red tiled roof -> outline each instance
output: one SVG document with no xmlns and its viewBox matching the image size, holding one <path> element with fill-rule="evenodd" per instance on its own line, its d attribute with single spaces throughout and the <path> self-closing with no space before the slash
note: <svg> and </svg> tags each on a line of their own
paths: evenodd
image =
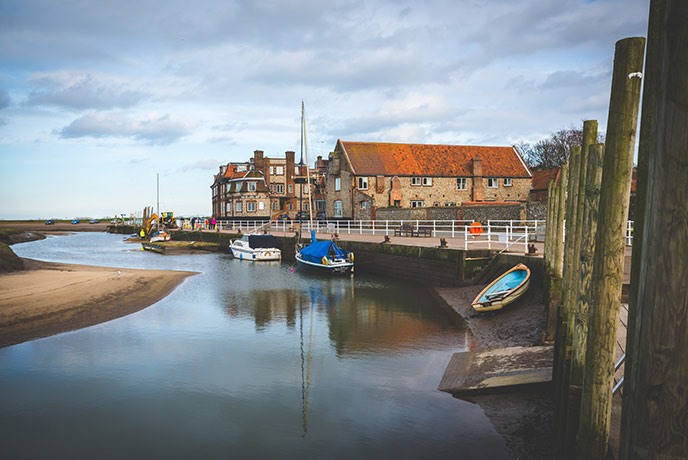
<svg viewBox="0 0 688 460">
<path fill-rule="evenodd" d="M 482 159 L 482 175 L 486 177 L 531 177 L 531 173 L 514 147 L 457 146 L 451 145 L 407 144 L 339 141 L 351 163 L 354 173 L 358 175 L 447 176 L 472 176 L 472 158 Z"/>
<path fill-rule="evenodd" d="M 532 170 L 533 177 L 531 190 L 535 191 L 542 190 L 548 190 L 549 185 L 550 181 L 554 180 L 557 184 L 560 176 L 560 168 L 552 168 L 554 169 L 542 170 Z"/>
</svg>

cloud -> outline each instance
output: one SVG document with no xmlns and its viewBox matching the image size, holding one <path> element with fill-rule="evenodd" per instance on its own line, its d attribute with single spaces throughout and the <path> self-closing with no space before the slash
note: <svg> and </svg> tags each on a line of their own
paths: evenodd
<svg viewBox="0 0 688 460">
<path fill-rule="evenodd" d="M 153 113 L 141 118 L 134 119 L 123 113 L 95 113 L 82 116 L 73 121 L 59 132 L 61 138 L 80 138 L 84 137 L 101 138 L 127 138 L 144 141 L 151 144 L 170 144 L 189 134 L 194 126 L 191 122 L 174 117 L 168 114 L 162 115 Z"/>
<path fill-rule="evenodd" d="M 10 98 L 8 93 L 6 89 L 2 88 L 0 88 L 0 110 L 9 107 L 10 103 Z"/>
<path fill-rule="evenodd" d="M 75 110 L 92 109 L 103 110 L 115 108 L 126 108 L 135 105 L 143 99 L 144 95 L 139 91 L 128 88 L 128 84 L 111 77 L 95 76 L 89 73 L 85 74 L 68 72 L 56 72 L 51 74 L 37 74 L 29 78 L 29 83 L 38 88 L 29 93 L 26 103 L 32 105 L 52 106 Z"/>
<path fill-rule="evenodd" d="M 176 172 L 183 172 L 191 170 L 217 170 L 220 165 L 227 162 L 220 161 L 216 159 L 207 158 L 205 159 L 201 159 L 194 162 L 186 164 L 177 169 Z"/>
</svg>

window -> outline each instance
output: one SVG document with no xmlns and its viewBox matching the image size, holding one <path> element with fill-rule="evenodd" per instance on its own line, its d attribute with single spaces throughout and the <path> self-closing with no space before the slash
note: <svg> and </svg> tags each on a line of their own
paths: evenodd
<svg viewBox="0 0 688 460">
<path fill-rule="evenodd" d="M 325 209 L 326 202 L 322 199 L 317 199 L 319 200 L 315 200 L 315 209 L 318 211 L 324 211 Z"/>
<path fill-rule="evenodd" d="M 506 187 L 510 187 L 514 184 L 512 182 L 512 178 L 504 178 L 503 181 L 504 186 Z"/>
<path fill-rule="evenodd" d="M 368 188 L 368 177 L 359 177 L 358 180 L 358 188 L 362 190 L 367 190 Z"/>
<path fill-rule="evenodd" d="M 423 207 L 423 201 L 421 200 L 411 200 L 411 207 L 414 208 L 419 208 Z"/>
<path fill-rule="evenodd" d="M 272 175 L 274 174 L 274 168 L 275 167 L 271 166 L 269 168 L 269 174 Z"/>
<path fill-rule="evenodd" d="M 271 193 L 274 192 L 274 184 L 270 184 L 270 191 Z"/>
<path fill-rule="evenodd" d="M 334 203 L 334 217 L 342 217 L 343 212 L 342 211 L 342 201 L 340 200 L 335 200 Z"/>
<path fill-rule="evenodd" d="M 310 210 L 309 209 L 309 205 L 306 201 L 304 204 L 303 202 L 303 209 L 306 211 Z"/>
<path fill-rule="evenodd" d="M 341 189 L 341 179 L 340 177 L 336 177 L 335 180 L 335 191 L 340 191 Z"/>
<path fill-rule="evenodd" d="M 265 208 L 265 206 L 263 201 L 259 202 L 258 203 L 258 209 L 260 210 L 264 210 Z"/>
<path fill-rule="evenodd" d="M 231 203 L 227 202 L 229 203 L 226 203 L 226 214 L 230 214 L 231 212 Z"/>
<path fill-rule="evenodd" d="M 293 203 L 289 203 L 288 206 L 288 208 L 290 211 L 293 210 Z"/>
<path fill-rule="evenodd" d="M 421 177 L 412 177 L 411 184 L 413 186 L 420 186 L 421 184 Z"/>
<path fill-rule="evenodd" d="M 367 206 L 368 202 L 366 201 L 361 201 L 360 204 L 360 209 L 362 210 L 366 210 L 367 208 Z"/>
<path fill-rule="evenodd" d="M 430 177 L 423 177 L 422 180 L 423 186 L 432 186 L 432 178 Z"/>
<path fill-rule="evenodd" d="M 295 166 L 294 173 L 294 175 L 300 175 L 299 166 Z"/>
<path fill-rule="evenodd" d="M 247 190 L 250 192 L 255 192 L 256 190 L 256 182 L 254 181 L 248 181 L 247 184 Z"/>
<path fill-rule="evenodd" d="M 440 207 L 440 202 L 434 202 L 433 205 L 435 207 Z"/>
<path fill-rule="evenodd" d="M 284 184 L 276 184 L 275 187 L 276 193 L 279 194 L 284 194 Z"/>
<path fill-rule="evenodd" d="M 248 202 L 247 203 L 247 212 L 255 212 L 256 210 L 256 202 L 250 201 Z"/>
<path fill-rule="evenodd" d="M 498 179 L 496 178 L 488 178 L 487 185 L 488 188 L 498 188 Z"/>
<path fill-rule="evenodd" d="M 394 200 L 393 206 L 396 207 L 401 207 L 401 200 Z"/>
<path fill-rule="evenodd" d="M 242 203 L 241 201 L 237 201 L 235 205 L 235 208 L 236 212 L 242 212 Z"/>
<path fill-rule="evenodd" d="M 294 188 L 293 184 L 289 184 L 288 187 L 288 191 L 290 194 L 294 192 Z"/>
<path fill-rule="evenodd" d="M 279 202 L 277 201 L 273 201 L 272 204 L 272 210 L 274 211 L 279 210 Z"/>
<path fill-rule="evenodd" d="M 443 205 L 446 207 L 455 207 L 456 205 L 456 203 L 452 202 L 447 202 Z"/>
<path fill-rule="evenodd" d="M 237 168 L 237 172 L 242 172 L 247 170 L 247 166 L 245 165 L 238 165 Z"/>
<path fill-rule="evenodd" d="M 467 190 L 467 178 L 463 177 L 459 177 L 458 179 L 457 177 L 457 190 Z"/>
<path fill-rule="evenodd" d="M 275 169 L 275 174 L 278 175 L 282 175 L 284 174 L 284 170 L 283 166 L 276 166 Z"/>
</svg>

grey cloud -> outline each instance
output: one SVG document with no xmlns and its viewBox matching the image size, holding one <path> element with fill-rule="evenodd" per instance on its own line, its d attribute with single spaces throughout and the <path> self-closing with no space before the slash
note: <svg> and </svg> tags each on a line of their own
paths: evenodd
<svg viewBox="0 0 688 460">
<path fill-rule="evenodd" d="M 31 83 L 42 88 L 29 94 L 26 104 L 33 105 L 55 106 L 63 108 L 80 110 L 85 109 L 97 109 L 126 108 L 134 105 L 141 101 L 143 94 L 137 91 L 129 89 L 124 84 L 113 82 L 103 82 L 89 74 L 71 78 L 66 83 L 53 76 L 45 76 L 33 79 Z"/>
<path fill-rule="evenodd" d="M 75 120 L 58 132 L 61 138 L 80 138 L 84 137 L 103 138 L 127 138 L 144 141 L 151 144 L 170 144 L 191 133 L 191 124 L 168 115 L 153 115 L 143 119 L 132 119 L 122 114 L 104 113 L 86 114 Z"/>
<path fill-rule="evenodd" d="M 4 88 L 0 88 L 0 110 L 9 107 L 10 103 L 10 98 L 8 92 Z"/>
</svg>

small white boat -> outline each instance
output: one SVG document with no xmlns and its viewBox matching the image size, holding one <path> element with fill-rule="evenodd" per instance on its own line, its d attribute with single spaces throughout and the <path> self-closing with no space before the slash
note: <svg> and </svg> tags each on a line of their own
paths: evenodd
<svg viewBox="0 0 688 460">
<path fill-rule="evenodd" d="M 241 239 L 233 240 L 230 244 L 230 250 L 234 257 L 241 260 L 264 261 L 273 261 L 281 259 L 281 251 L 277 246 L 276 238 L 272 235 L 267 235 L 245 234 Z"/>
<path fill-rule="evenodd" d="M 491 311 L 500 309 L 516 300 L 528 290 L 530 279 L 530 270 L 525 264 L 518 264 L 500 276 L 481 291 L 472 303 L 472 307 L 477 311 Z"/>
<path fill-rule="evenodd" d="M 151 236 L 150 241 L 152 243 L 164 241 L 170 241 L 171 239 L 171 235 L 164 231 L 159 231 L 157 232 Z"/>
</svg>

